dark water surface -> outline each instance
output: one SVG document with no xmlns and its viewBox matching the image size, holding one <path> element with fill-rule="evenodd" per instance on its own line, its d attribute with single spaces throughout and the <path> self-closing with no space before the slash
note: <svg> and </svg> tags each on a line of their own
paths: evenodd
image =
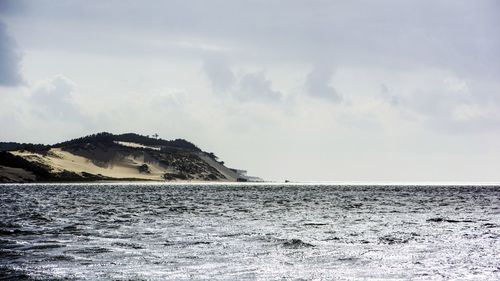
<svg viewBox="0 0 500 281">
<path fill-rule="evenodd" d="M 378 186 L 252 185 L 172 185 L 114 184 L 36 185 L 0 185 L 0 280 L 256 280 L 377 280 L 381 279 L 400 280 L 500 280 L 500 187 L 490 186 Z"/>
</svg>

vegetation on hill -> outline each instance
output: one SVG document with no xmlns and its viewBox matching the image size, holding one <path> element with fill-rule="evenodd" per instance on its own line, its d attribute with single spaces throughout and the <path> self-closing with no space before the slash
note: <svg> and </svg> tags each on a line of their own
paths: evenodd
<svg viewBox="0 0 500 281">
<path fill-rule="evenodd" d="M 50 145 L 25 143 L 9 142 L 0 142 L 0 151 L 5 151 L 24 150 L 34 152 L 43 152 L 47 151 L 52 147 L 62 147 L 80 144 L 93 143 L 111 143 L 115 141 L 129 142 L 141 144 L 147 146 L 162 146 L 168 148 L 173 148 L 194 151 L 202 151 L 197 146 L 190 142 L 183 139 L 167 140 L 145 136 L 133 133 L 119 134 L 117 135 L 105 132 L 94 134 Z"/>
<path fill-rule="evenodd" d="M 182 149 L 194 151 L 201 151 L 197 146 L 190 142 L 184 139 L 166 140 L 159 138 L 153 138 L 133 133 L 121 134 L 117 135 L 105 132 L 101 132 L 103 133 L 98 133 L 55 144 L 51 147 L 61 147 L 80 144 L 91 143 L 111 143 L 115 141 L 129 142 L 141 144 L 147 146 L 164 146 L 166 147 Z"/>
<path fill-rule="evenodd" d="M 42 153 L 47 151 L 50 149 L 50 145 L 38 144 L 25 143 L 7 142 L 0 142 L 0 151 L 6 151 L 21 150 L 25 150 L 33 152 L 37 152 Z"/>
</svg>

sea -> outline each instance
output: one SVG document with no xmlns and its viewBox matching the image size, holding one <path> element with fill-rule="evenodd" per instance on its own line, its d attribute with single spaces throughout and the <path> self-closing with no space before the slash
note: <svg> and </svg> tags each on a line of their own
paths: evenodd
<svg viewBox="0 0 500 281">
<path fill-rule="evenodd" d="M 0 184 L 0 280 L 500 280 L 500 185 L 380 185 L 316 184 L 179 184 L 109 183 L 81 184 Z"/>
</svg>

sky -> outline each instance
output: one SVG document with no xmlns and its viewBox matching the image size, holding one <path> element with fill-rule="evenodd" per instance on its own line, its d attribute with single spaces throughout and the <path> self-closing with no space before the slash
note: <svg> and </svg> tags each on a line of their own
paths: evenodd
<svg viewBox="0 0 500 281">
<path fill-rule="evenodd" d="M 435 181 L 500 182 L 500 1 L 492 0 L 380 0 L 376 1 L 260 0 L 165 1 L 95 0 L 0 0 L 0 141 L 53 143 L 97 132 L 158 134 L 165 139 L 185 138 L 206 151 L 213 152 L 229 166 L 248 170 L 249 174 L 276 181 L 430 182 Z"/>
</svg>

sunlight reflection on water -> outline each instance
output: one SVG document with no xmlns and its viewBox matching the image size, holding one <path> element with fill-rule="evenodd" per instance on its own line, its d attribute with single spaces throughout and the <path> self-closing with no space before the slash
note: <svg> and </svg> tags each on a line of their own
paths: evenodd
<svg viewBox="0 0 500 281">
<path fill-rule="evenodd" d="M 94 280 L 98 279 L 189 280 L 322 279 L 450 279 L 492 280 L 500 278 L 500 186 L 405 186 L 287 185 L 245 184 L 181 185 L 127 183 L 123 184 L 0 185 L 0 274 L 14 279 L 61 279 Z"/>
</svg>

